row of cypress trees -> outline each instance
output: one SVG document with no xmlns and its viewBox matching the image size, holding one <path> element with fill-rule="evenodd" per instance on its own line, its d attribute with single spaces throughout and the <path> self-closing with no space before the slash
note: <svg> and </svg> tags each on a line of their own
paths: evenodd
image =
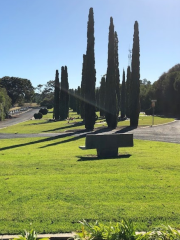
<svg viewBox="0 0 180 240">
<path fill-rule="evenodd" d="M 140 64 L 139 57 L 140 55 L 138 22 L 136 21 L 134 25 L 134 32 L 131 67 L 128 65 L 127 72 L 127 80 L 125 84 L 125 72 L 123 69 L 123 78 L 121 88 L 121 95 L 120 92 L 120 81 L 118 53 L 118 37 L 117 33 L 114 29 L 113 18 L 110 18 L 109 34 L 108 51 L 107 72 L 102 78 L 101 81 L 100 91 L 98 92 L 100 100 L 98 101 L 99 106 L 96 106 L 95 92 L 96 76 L 94 46 L 95 42 L 94 33 L 94 17 L 93 8 L 90 8 L 88 17 L 87 32 L 87 43 L 86 54 L 83 55 L 82 75 L 81 86 L 76 90 L 70 90 L 71 94 L 71 99 L 77 99 L 71 103 L 73 107 L 79 113 L 84 121 L 86 130 L 92 130 L 94 127 L 96 116 L 95 112 L 97 107 L 100 111 L 100 116 L 105 115 L 106 120 L 109 128 L 113 129 L 116 128 L 121 104 L 121 117 L 124 118 L 125 116 L 130 117 L 130 125 L 134 127 L 138 126 L 139 111 L 140 75 Z M 56 73 L 55 102 L 56 102 L 54 111 L 55 119 L 65 119 L 68 115 L 68 90 L 67 71 L 67 67 L 62 67 L 61 72 L 61 82 L 60 93 L 58 93 L 59 79 L 57 70 Z M 57 103 L 57 99 L 61 100 Z"/>
<path fill-rule="evenodd" d="M 136 21 L 134 25 L 134 33 L 132 54 L 132 58 L 131 69 L 128 65 L 127 74 L 127 80 L 125 84 L 125 72 L 123 69 L 123 77 L 121 89 L 121 99 L 120 96 L 120 81 L 118 53 L 118 37 L 117 33 L 114 29 L 113 19 L 111 16 L 110 21 L 109 31 L 108 54 L 107 71 L 106 78 L 104 75 L 101 80 L 100 93 L 99 92 L 100 97 L 99 106 L 101 116 L 104 114 L 109 128 L 116 128 L 117 124 L 120 107 L 120 101 L 121 103 L 121 118 L 124 118 L 126 114 L 126 116 L 130 117 L 130 125 L 134 127 L 138 127 L 139 109 L 140 78 L 140 64 L 139 57 L 140 55 L 138 22 Z M 81 91 L 80 95 L 81 101 L 80 106 L 80 113 L 85 122 L 85 126 L 87 130 L 93 130 L 96 116 L 95 111 L 96 106 L 95 101 L 95 94 L 96 72 L 95 68 L 94 47 L 94 19 L 93 8 L 90 8 L 89 13 L 88 19 L 87 36 L 87 47 L 86 54 L 83 55 L 83 63 L 82 72 Z"/>
<path fill-rule="evenodd" d="M 57 120 L 62 120 L 67 119 L 67 118 L 69 114 L 69 88 L 68 77 L 67 66 L 63 67 L 62 65 L 61 70 L 61 82 L 59 82 L 59 73 L 57 69 L 56 72 L 55 77 L 55 81 L 54 100 L 54 119 Z"/>
</svg>

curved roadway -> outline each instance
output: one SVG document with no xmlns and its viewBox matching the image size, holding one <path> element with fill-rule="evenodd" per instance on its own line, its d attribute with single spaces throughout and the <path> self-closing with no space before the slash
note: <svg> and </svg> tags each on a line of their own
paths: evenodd
<svg viewBox="0 0 180 240">
<path fill-rule="evenodd" d="M 126 129 L 119 130 L 117 129 L 111 132 L 116 133 L 120 132 L 129 133 L 133 133 L 135 139 L 149 140 L 156 141 L 175 143 L 180 143 L 180 120 L 176 120 L 176 121 L 166 124 L 149 127 L 140 127 L 136 129 L 132 130 L 128 128 Z M 81 133 L 76 132 L 74 133 L 69 133 L 71 132 L 65 133 L 51 133 L 29 134 L 6 134 L 0 133 L 0 139 L 18 138 L 35 137 L 57 137 L 61 135 L 68 136 L 76 136 L 74 137 L 80 136 L 84 136 L 89 132 L 81 131 Z M 0 128 L 2 128 L 10 126 L 31 119 L 33 116 L 37 111 L 37 109 L 29 109 L 29 110 L 25 112 L 10 119 L 0 122 Z M 109 131 L 106 133 L 110 133 Z M 98 134 L 98 129 L 97 132 Z"/>
</svg>

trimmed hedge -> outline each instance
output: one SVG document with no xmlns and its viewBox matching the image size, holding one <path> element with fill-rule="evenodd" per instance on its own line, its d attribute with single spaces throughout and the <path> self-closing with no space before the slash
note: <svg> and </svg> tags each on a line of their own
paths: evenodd
<svg viewBox="0 0 180 240">
<path fill-rule="evenodd" d="M 34 116 L 35 119 L 40 119 L 44 116 L 43 115 L 40 111 L 39 113 L 35 113 Z"/>
<path fill-rule="evenodd" d="M 42 113 L 42 115 L 46 115 L 48 112 L 47 108 L 41 108 L 39 111 L 39 113 Z"/>
</svg>

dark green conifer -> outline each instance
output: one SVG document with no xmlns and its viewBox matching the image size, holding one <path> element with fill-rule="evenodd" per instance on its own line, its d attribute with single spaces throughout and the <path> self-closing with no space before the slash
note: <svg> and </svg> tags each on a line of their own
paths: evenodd
<svg viewBox="0 0 180 240">
<path fill-rule="evenodd" d="M 100 87 L 100 100 L 99 102 L 100 114 L 101 118 L 103 116 L 105 116 L 105 100 L 106 86 L 106 80 L 104 76 L 101 78 Z"/>
<path fill-rule="evenodd" d="M 69 89 L 68 78 L 67 67 L 65 66 L 66 67 L 61 67 L 61 79 L 60 96 L 60 119 L 63 120 L 67 118 L 68 117 L 69 109 L 69 92 L 68 94 Z"/>
<path fill-rule="evenodd" d="M 92 130 L 94 127 L 96 114 L 95 113 L 95 92 L 96 74 L 95 65 L 94 46 L 95 39 L 94 36 L 94 23 L 93 8 L 90 8 L 89 13 L 88 19 L 87 36 L 87 41 L 86 60 L 86 71 L 85 84 L 85 128 L 88 130 Z"/>
<path fill-rule="evenodd" d="M 115 56 L 115 43 L 114 30 L 113 19 L 111 16 L 110 21 L 109 34 L 108 53 L 108 65 L 107 69 L 106 86 L 106 100 L 105 98 L 106 115 L 105 113 L 107 123 L 109 128 L 113 129 L 116 128 L 117 124 L 117 120 L 118 114 L 117 115 L 118 109 L 117 91 L 116 90 L 117 84 L 115 76 L 116 76 Z"/>
<path fill-rule="evenodd" d="M 115 75 L 116 87 L 117 101 L 118 99 L 117 109 L 117 113 L 119 116 L 120 104 L 120 80 L 119 65 L 118 49 L 118 36 L 116 30 L 114 34 L 115 40 L 114 46 L 115 48 Z"/>
<path fill-rule="evenodd" d="M 139 126 L 138 125 L 139 114 L 140 108 L 140 79 L 140 58 L 139 60 L 140 54 L 139 37 L 138 22 L 136 21 L 135 20 L 134 29 L 133 47 L 132 52 L 132 65 L 131 84 L 131 99 L 130 106 L 131 104 L 130 111 L 131 109 L 130 116 L 130 126 L 135 127 Z"/>
<path fill-rule="evenodd" d="M 82 73 L 81 88 L 81 100 L 80 111 L 81 117 L 84 121 L 85 115 L 85 89 L 86 77 L 85 79 L 86 75 L 86 56 L 87 55 L 83 54 L 83 60 Z"/>
<path fill-rule="evenodd" d="M 130 96 L 131 92 L 130 88 L 131 80 L 131 70 L 129 65 L 127 69 L 127 73 L 126 88 L 126 117 L 130 118 L 130 111 L 131 113 L 130 108 Z"/>
<path fill-rule="evenodd" d="M 59 120 L 60 118 L 59 106 L 60 94 L 60 89 L 59 78 L 59 74 L 58 70 L 56 70 L 55 79 L 55 83 L 54 98 L 54 113 L 53 111 L 54 118 L 55 120 Z"/>
<path fill-rule="evenodd" d="M 121 90 L 121 118 L 123 119 L 125 116 L 125 103 L 126 99 L 125 98 L 126 94 L 125 83 L 125 72 L 123 68 L 123 76 Z"/>
</svg>

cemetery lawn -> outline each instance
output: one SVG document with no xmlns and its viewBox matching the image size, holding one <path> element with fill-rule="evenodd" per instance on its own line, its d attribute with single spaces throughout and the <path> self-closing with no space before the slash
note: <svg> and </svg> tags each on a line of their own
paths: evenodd
<svg viewBox="0 0 180 240">
<path fill-rule="evenodd" d="M 29 229 L 33 228 L 39 233 L 46 233 L 69 232 L 82 228 L 78 221 L 84 219 L 94 223 L 95 219 L 101 222 L 118 221 L 122 218 L 132 219 L 137 230 L 147 230 L 159 224 L 168 224 L 174 227 L 180 228 L 180 163 L 179 159 L 180 153 L 180 148 L 179 144 L 138 140 L 134 140 L 134 147 L 130 148 L 119 148 L 119 153 L 122 153 L 121 157 L 113 159 L 97 159 L 95 150 L 82 151 L 77 146 L 84 145 L 85 138 L 56 137 L 52 138 L 36 138 L 14 139 L 1 139 L 0 154 L 0 234 L 18 234 L 24 229 Z"/>
<path fill-rule="evenodd" d="M 52 117 L 52 112 L 47 114 L 48 115 L 44 115 L 42 119 L 38 120 L 31 120 L 15 125 L 11 126 L 7 128 L 0 129 L 0 133 L 56 133 L 68 131 L 82 130 L 86 129 L 80 117 L 77 113 L 70 111 L 69 113 L 70 117 L 74 118 L 75 119 L 69 121 L 69 124 L 67 120 L 63 121 L 56 121 L 58 122 L 51 121 Z M 152 124 L 152 116 L 147 116 L 142 114 L 139 118 L 139 125 L 140 127 L 145 126 L 151 126 Z M 174 118 L 170 118 L 155 116 L 154 119 L 154 125 L 163 124 L 168 123 L 174 121 Z M 105 119 L 103 119 L 99 118 L 96 122 L 95 127 L 95 129 L 103 127 L 107 127 L 107 125 Z M 118 127 L 123 127 L 131 125 L 129 120 L 124 120 L 126 121 L 119 121 L 118 123 Z M 97 112 L 97 115 L 99 115 L 99 112 Z"/>
</svg>

